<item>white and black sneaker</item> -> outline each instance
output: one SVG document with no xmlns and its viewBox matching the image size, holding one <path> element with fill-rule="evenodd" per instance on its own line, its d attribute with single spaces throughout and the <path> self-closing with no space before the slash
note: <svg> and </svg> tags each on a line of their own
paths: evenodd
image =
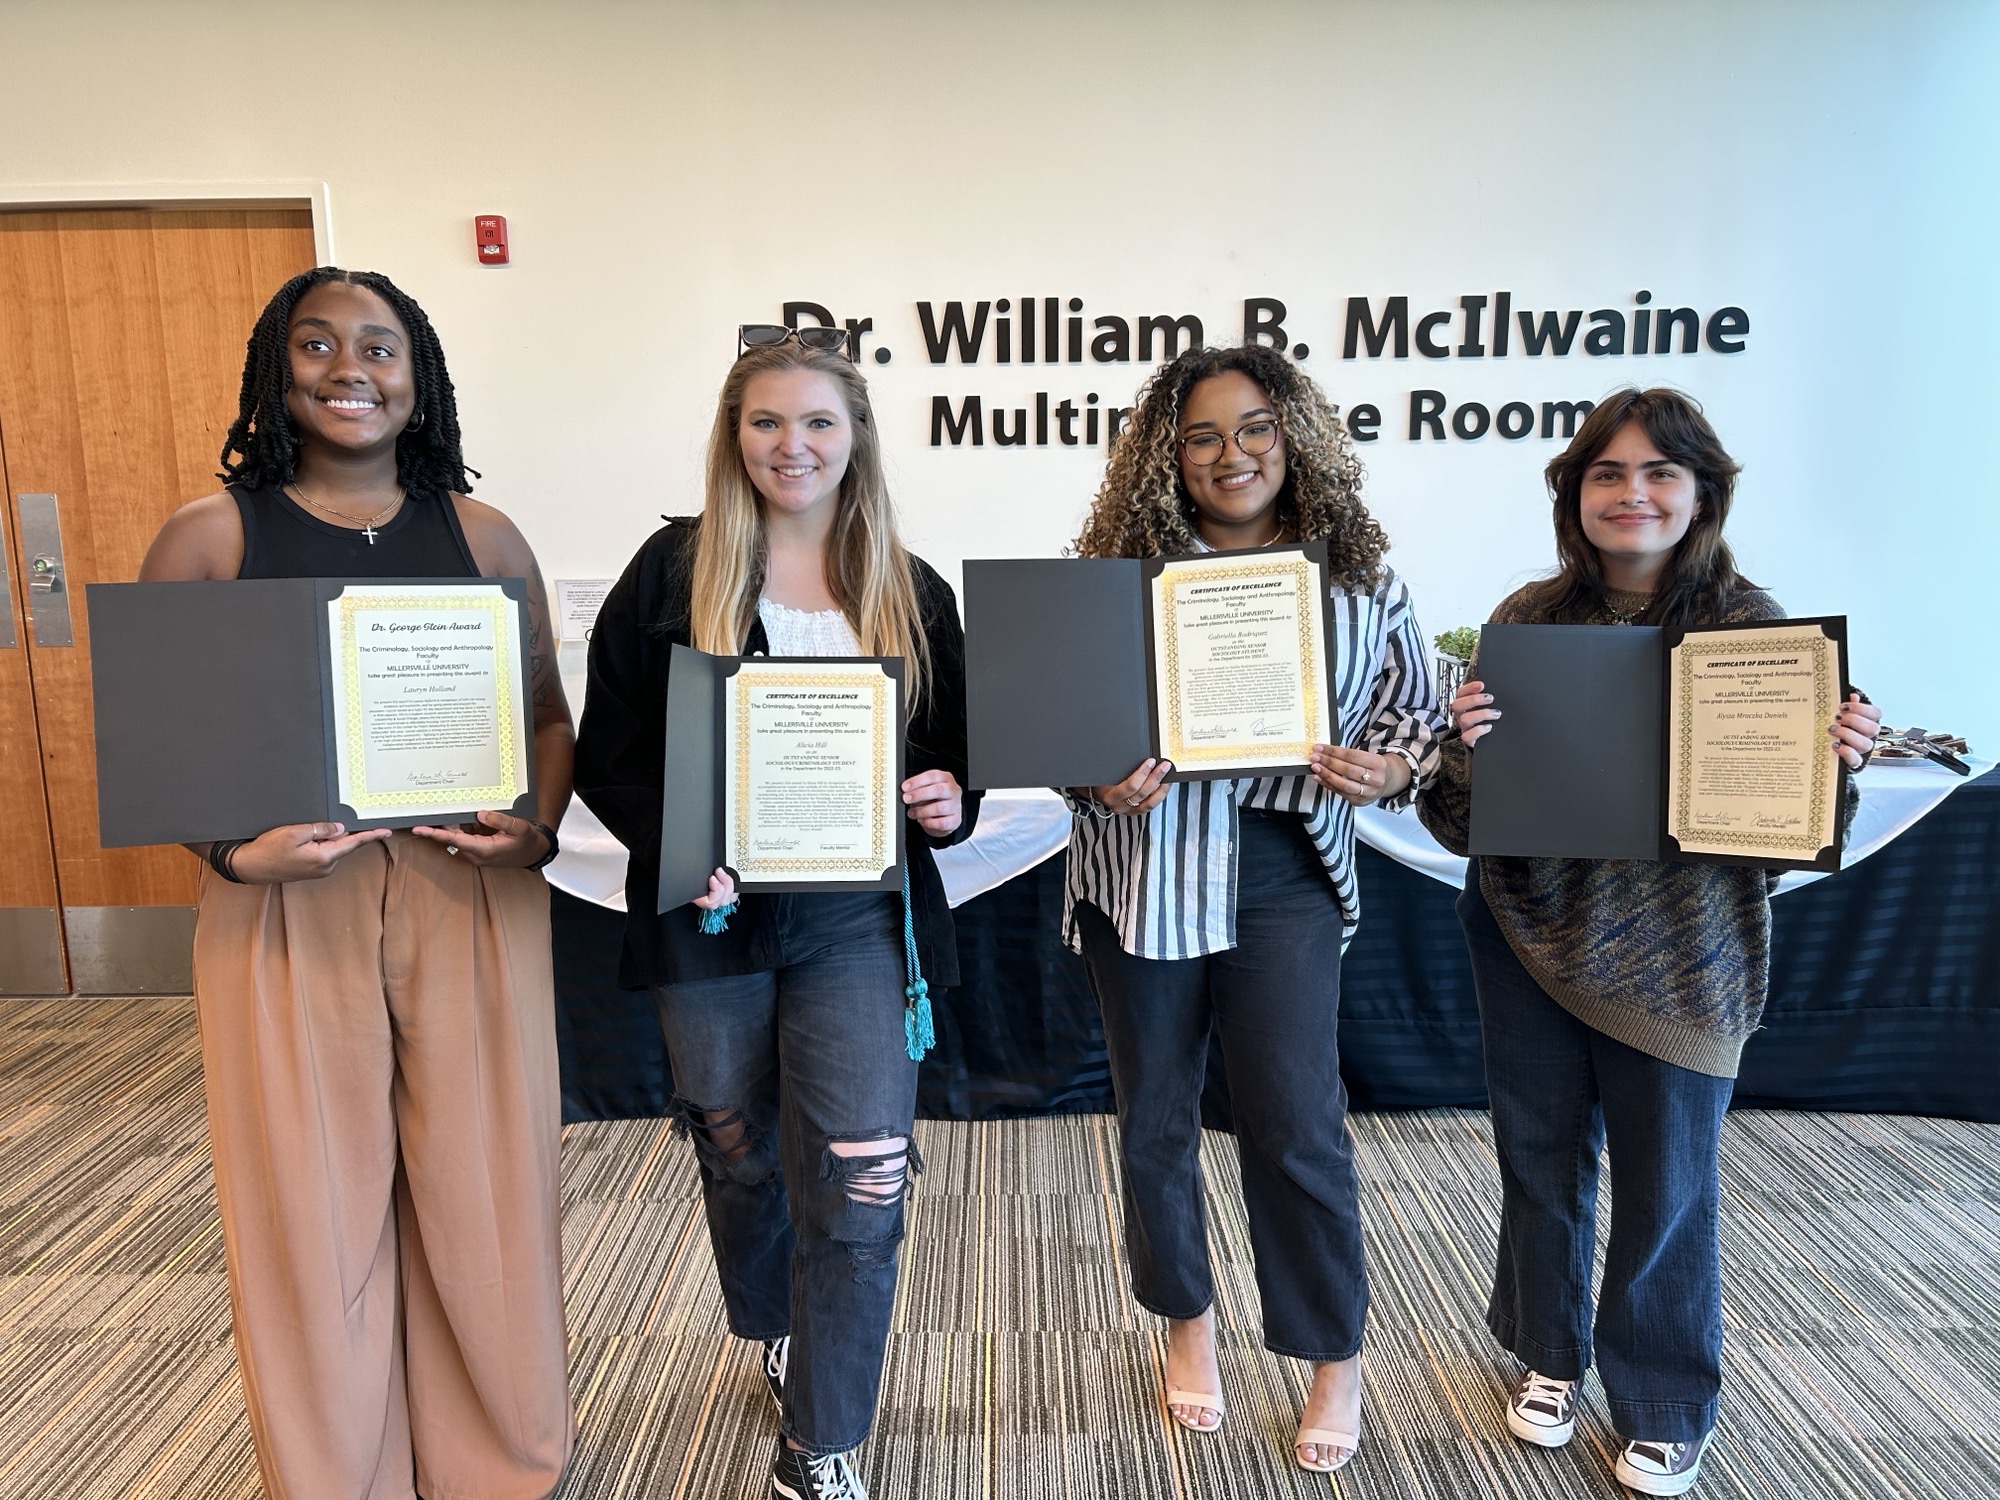
<svg viewBox="0 0 2000 1500">
<path fill-rule="evenodd" d="M 777 1339 L 761 1341 L 762 1356 L 760 1368 L 774 1402 L 782 1413 L 784 1401 L 784 1390 L 788 1361 L 790 1340 L 788 1335 Z"/>
<path fill-rule="evenodd" d="M 1522 1377 L 1507 1403 L 1506 1419 L 1510 1432 L 1524 1441 L 1543 1447 L 1559 1447 L 1569 1442 L 1574 1432 L 1578 1382 L 1548 1378 L 1529 1369 Z"/>
<path fill-rule="evenodd" d="M 1711 1434 L 1706 1434 L 1698 1440 L 1686 1443 L 1633 1441 L 1625 1442 L 1615 1463 L 1614 1474 L 1619 1482 L 1640 1493 L 1655 1496 L 1680 1496 L 1698 1481 L 1701 1461 Z"/>
<path fill-rule="evenodd" d="M 792 1450 L 780 1436 L 773 1462 L 770 1492 L 772 1500 L 868 1500 L 867 1493 L 845 1454 L 815 1456 Z"/>
</svg>

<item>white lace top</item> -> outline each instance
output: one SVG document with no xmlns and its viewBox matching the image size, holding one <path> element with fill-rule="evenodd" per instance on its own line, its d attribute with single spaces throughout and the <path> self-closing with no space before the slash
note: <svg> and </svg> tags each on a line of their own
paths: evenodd
<svg viewBox="0 0 2000 1500">
<path fill-rule="evenodd" d="M 841 611 L 837 609 L 821 611 L 796 610 L 762 597 L 758 605 L 759 616 L 767 635 L 771 655 L 802 657 L 856 656 L 861 654 L 859 642 Z"/>
</svg>

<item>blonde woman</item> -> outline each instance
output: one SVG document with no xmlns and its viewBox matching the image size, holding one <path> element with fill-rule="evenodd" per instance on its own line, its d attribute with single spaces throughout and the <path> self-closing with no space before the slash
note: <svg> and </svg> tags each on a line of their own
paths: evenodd
<svg viewBox="0 0 2000 1500">
<path fill-rule="evenodd" d="M 1360 1443 L 1360 1351 L 1368 1299 L 1355 1176 L 1336 1041 L 1340 952 L 1360 917 L 1353 865 L 1353 807 L 1375 802 L 1404 807 L 1434 764 L 1442 717 L 1407 590 L 1381 560 L 1389 542 L 1359 498 L 1361 469 L 1345 430 L 1317 387 L 1279 352 L 1254 346 L 1189 351 L 1152 377 L 1119 440 L 1077 550 L 1085 556 L 1162 557 L 1325 538 L 1329 544 L 1336 728 L 1341 744 L 1314 747 L 1313 774 L 1168 783 L 1169 765 L 1147 761 L 1121 784 L 1073 791 L 1064 937 L 1084 958 L 1102 1011 L 1119 1118 L 1127 1245 L 1138 1301 L 1169 1321 L 1166 1401 L 1173 1418 L 1197 1433 L 1220 1426 L 1225 1406 L 1217 1363 L 1199 1153 L 1200 1097 L 1211 1032 L 1218 1036 L 1228 1077 L 1267 1348 L 1309 1362 L 1313 1373 L 1293 1456 L 1302 1468 L 1325 1473 L 1348 1463 Z"/>
<path fill-rule="evenodd" d="M 898 541 L 865 382 L 846 357 L 786 337 L 741 355 L 725 378 L 711 437 L 702 517 L 671 521 L 645 543 L 605 602 L 592 639 L 588 696 L 578 743 L 577 790 L 630 851 L 623 983 L 651 990 L 674 1075 L 676 1119 L 693 1141 L 731 1331 L 763 1345 L 763 1371 L 782 1414 L 769 1493 L 784 1500 L 866 1500 L 846 1454 L 865 1438 L 874 1415 L 895 1286 L 906 1182 L 922 1166 L 911 1138 L 919 1047 L 909 1039 L 919 984 L 905 970 L 910 941 L 928 986 L 957 982 L 952 920 L 931 852 L 970 835 L 978 799 L 961 791 L 966 772 L 962 633 L 951 588 Z M 667 665 L 674 642 L 717 654 L 901 656 L 907 668 L 907 891 L 738 896 L 723 869 L 700 901 L 656 917 Z"/>
</svg>

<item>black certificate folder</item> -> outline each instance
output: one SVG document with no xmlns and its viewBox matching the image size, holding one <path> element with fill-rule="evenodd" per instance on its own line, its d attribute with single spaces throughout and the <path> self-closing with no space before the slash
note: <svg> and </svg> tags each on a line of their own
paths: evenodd
<svg viewBox="0 0 2000 1500">
<path fill-rule="evenodd" d="M 1205 763 L 1195 747 L 1174 755 L 1174 780 L 1308 771 L 1308 748 L 1337 721 L 1330 699 L 1334 642 L 1326 624 L 1327 554 L 1324 540 L 1184 558 L 969 560 L 964 564 L 969 759 L 974 788 L 1108 785 L 1124 780 L 1146 759 L 1159 757 L 1175 744 L 1174 695 L 1162 686 L 1177 679 L 1176 664 L 1162 659 L 1178 639 L 1160 613 L 1171 606 L 1170 594 L 1158 586 L 1168 569 L 1262 570 L 1292 562 L 1311 597 L 1285 600 L 1286 629 L 1313 636 L 1298 660 L 1316 660 L 1309 718 L 1277 738 L 1291 741 L 1277 753 L 1238 759 L 1227 748 Z M 1210 665 L 1209 678 L 1230 674 L 1249 687 L 1263 668 L 1252 662 L 1236 673 Z M 1251 588 L 1279 590 L 1286 586 L 1269 577 L 1251 580 Z M 1218 596 L 1235 586 L 1218 576 Z M 1184 739 L 1196 740 L 1199 726 L 1189 725 Z"/>
<path fill-rule="evenodd" d="M 1847 776 L 1826 733 L 1847 681 L 1845 619 L 1823 618 L 1747 622 L 1694 629 L 1618 626 L 1485 625 L 1475 668 L 1503 716 L 1473 750 L 1470 849 L 1474 855 L 1710 862 L 1831 871 L 1840 868 L 1840 820 Z"/>
<path fill-rule="evenodd" d="M 739 890 L 757 892 L 900 890 L 902 882 L 906 820 L 901 799 L 904 753 L 904 664 L 900 658 L 719 657 L 675 644 L 668 672 L 658 912 L 666 912 L 706 894 L 709 876 L 717 867 L 729 870 Z"/>
<path fill-rule="evenodd" d="M 485 808 L 534 817 L 533 747 L 524 644 L 529 638 L 525 581 L 518 579 L 304 579 L 88 584 L 100 837 L 104 848 L 257 836 L 272 827 L 326 821 L 354 828 L 405 826 L 460 819 Z M 366 682 L 337 654 L 356 637 L 339 623 L 349 619 L 364 636 L 377 624 L 376 660 L 397 662 L 394 671 L 369 670 Z M 339 743 L 343 724 L 355 729 L 365 717 L 346 708 L 368 699 L 367 738 Z M 394 686 L 407 701 L 381 708 L 383 687 Z M 388 786 L 385 766 L 394 761 L 405 784 Z M 452 642 L 443 651 L 413 644 L 436 637 Z M 342 607 L 365 603 L 369 610 L 350 617 Z"/>
</svg>

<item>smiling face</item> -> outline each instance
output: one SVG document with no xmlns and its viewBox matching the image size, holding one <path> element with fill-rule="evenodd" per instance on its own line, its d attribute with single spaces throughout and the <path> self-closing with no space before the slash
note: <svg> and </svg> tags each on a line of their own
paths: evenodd
<svg viewBox="0 0 2000 1500">
<path fill-rule="evenodd" d="M 805 516 L 835 496 L 846 473 L 853 446 L 853 421 L 835 379 L 812 369 L 780 369 L 756 374 L 745 384 L 737 436 L 742 460 L 754 487 L 769 506 L 795 516 Z"/>
<path fill-rule="evenodd" d="M 1586 537 L 1599 552 L 1607 585 L 1623 589 L 1652 591 L 1699 510 L 1696 479 L 1691 467 L 1663 456 L 1639 421 L 1627 421 L 1583 472 L 1579 497 L 1581 526 Z"/>
<path fill-rule="evenodd" d="M 313 288 L 297 302 L 290 324 L 288 351 L 292 378 L 285 404 L 294 430 L 307 445 L 317 442 L 357 455 L 393 445 L 415 410 L 416 388 L 408 333 L 387 302 L 371 289 L 330 281 Z"/>
<path fill-rule="evenodd" d="M 1252 546 L 1271 540 L 1276 523 L 1274 509 L 1286 475 L 1286 449 L 1281 428 L 1271 449 L 1262 455 L 1246 454 L 1233 435 L 1246 425 L 1277 419 L 1278 413 L 1265 389 L 1246 373 L 1232 370 L 1203 378 L 1190 389 L 1183 403 L 1178 430 L 1181 439 L 1180 470 L 1184 486 L 1198 510 L 1198 528 L 1207 542 L 1218 547 Z M 1224 437 L 1221 454 L 1212 465 L 1197 465 L 1190 460 L 1184 440 L 1202 432 Z"/>
</svg>

